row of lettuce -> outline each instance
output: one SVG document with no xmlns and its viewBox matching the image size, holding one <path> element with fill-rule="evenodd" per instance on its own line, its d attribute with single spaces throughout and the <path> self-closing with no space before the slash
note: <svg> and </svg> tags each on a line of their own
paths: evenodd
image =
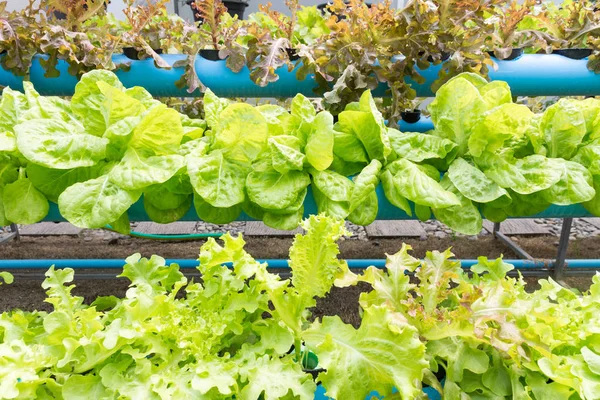
<svg viewBox="0 0 600 400">
<path fill-rule="evenodd" d="M 142 87 L 126 89 L 112 72 L 96 70 L 83 76 L 71 100 L 38 95 L 30 84 L 25 83 L 25 94 L 5 88 L 0 105 L 0 225 L 36 223 L 47 216 L 50 201 L 57 203 L 62 216 L 77 227 L 100 228 L 108 224 L 126 233 L 129 229 L 127 210 L 142 197 L 146 212 L 155 222 L 168 223 L 180 219 L 193 205 L 201 220 L 222 224 L 234 221 L 242 212 L 275 228 L 294 229 L 302 219 L 309 185 L 319 212 L 366 226 L 376 219 L 378 212 L 377 185 L 381 185 L 388 201 L 408 214 L 426 219 L 433 215 L 451 228 L 465 234 L 479 234 L 483 217 L 493 221 L 536 214 L 551 205 L 583 204 L 592 213 L 600 216 L 600 101 L 563 99 L 537 115 L 525 106 L 513 103 L 508 85 L 500 80 L 489 83 L 475 74 L 462 74 L 441 87 L 429 109 L 436 130 L 425 133 L 401 132 L 387 126 L 368 91 L 339 114 L 337 123 L 328 111 L 316 111 L 312 103 L 300 94 L 293 99 L 290 110 L 271 104 L 257 106 L 221 99 L 208 92 L 204 100 L 205 120 L 191 119 L 153 99 Z"/>
<path fill-rule="evenodd" d="M 435 388 L 446 400 L 493 399 L 600 399 L 600 276 L 596 276 L 589 291 L 579 295 L 550 280 L 541 280 L 539 290 L 527 292 L 523 279 L 506 277 L 513 265 L 480 257 L 471 274 L 464 272 L 449 250 L 428 252 L 422 261 L 411 256 L 407 245 L 388 257 L 385 270 L 370 267 L 357 276 L 339 256 L 337 240 L 348 234 L 342 221 L 315 215 L 303 223 L 306 233 L 295 237 L 290 253 L 291 279 L 281 279 L 245 251 L 243 238 L 224 235 L 222 245 L 211 238 L 200 249 L 199 266 L 203 282 L 188 281 L 176 264 L 167 265 L 162 257 L 141 258 L 139 253 L 128 258 L 121 277 L 131 280 L 125 297 L 98 297 L 89 305 L 72 293 L 74 270 L 49 268 L 42 286 L 52 307 L 50 312 L 12 310 L 0 314 L 0 397 L 7 399 L 168 399 L 179 398 L 267 400 L 284 399 L 313 399 L 317 384 L 321 384 L 332 399 L 363 400 L 375 389 L 380 395 L 401 399 L 425 399 L 424 386 Z M 314 320 L 310 309 L 335 286 L 346 287 L 362 282 L 372 289 L 360 295 L 361 321 L 356 327 L 343 322 L 337 315 Z M 318 356 L 318 364 L 307 371 L 306 358 L 310 351 Z M 5 273 L 0 275 L 10 284 L 12 277 Z"/>
<path fill-rule="evenodd" d="M 232 18 L 221 0 L 192 0 L 194 12 L 202 22 L 198 25 L 167 12 L 167 0 L 142 2 L 125 0 L 124 22 L 105 12 L 106 0 L 41 0 L 24 5 L 21 11 L 10 11 L 6 1 L 0 1 L 0 21 L 5 31 L 0 37 L 0 62 L 3 68 L 19 75 L 27 75 L 36 55 L 45 55 L 40 61 L 47 77 L 59 76 L 58 61 L 67 61 L 70 73 L 77 76 L 94 69 L 129 68 L 127 60 L 113 61 L 113 54 L 131 51 L 134 57 L 151 57 L 159 68 L 173 67 L 160 55 L 168 53 L 184 54 L 188 57 L 175 65 L 186 68 L 177 86 L 186 87 L 190 93 L 206 89 L 196 73 L 195 60 L 201 50 L 216 51 L 234 72 L 246 66 L 251 72 L 250 77 L 257 85 L 264 86 L 278 79 L 278 67 L 286 66 L 292 70 L 298 63 L 297 75 L 300 80 L 314 73 L 320 94 L 327 92 L 326 101 L 329 108 L 337 113 L 367 88 L 374 89 L 380 82 L 389 84 L 394 101 L 390 103 L 388 118 L 397 121 L 403 108 L 410 108 L 416 92 L 404 79 L 409 76 L 416 82 L 423 82 L 419 70 L 446 59 L 433 86 L 434 91 L 449 78 L 461 72 L 477 72 L 485 75 L 494 64 L 493 57 L 510 58 L 513 49 L 524 49 L 530 53 L 569 49 L 584 49 L 584 56 L 591 55 L 587 68 L 599 72 L 600 15 L 593 0 L 564 0 L 559 6 L 552 1 L 528 0 L 524 1 L 508 0 L 465 1 L 459 0 L 411 0 L 398 10 L 395 2 L 383 2 L 372 6 L 360 0 L 333 1 L 323 12 L 315 7 L 301 7 L 298 0 L 287 0 L 288 12 L 276 12 L 268 3 L 246 20 Z"/>
</svg>

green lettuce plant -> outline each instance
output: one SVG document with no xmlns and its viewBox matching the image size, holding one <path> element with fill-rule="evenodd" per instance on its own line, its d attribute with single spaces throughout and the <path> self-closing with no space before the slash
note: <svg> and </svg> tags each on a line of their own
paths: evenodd
<svg viewBox="0 0 600 400">
<path fill-rule="evenodd" d="M 426 346 L 430 369 L 425 375 L 425 382 L 438 389 L 445 399 L 575 399 L 595 399 L 599 398 L 600 372 L 597 367 L 600 354 L 598 343 L 598 318 L 600 275 L 596 275 L 588 292 L 578 294 L 562 287 L 551 279 L 539 281 L 541 288 L 532 292 L 526 291 L 523 277 L 511 278 L 506 275 L 515 267 L 500 260 L 489 260 L 485 257 L 480 257 L 469 273 L 462 270 L 459 262 L 451 259 L 453 255 L 449 250 L 428 252 L 423 260 L 416 259 L 409 254 L 410 246 L 405 245 L 395 255 L 388 255 L 385 270 L 370 267 L 360 275 L 347 275 L 336 283 L 341 287 L 367 281 L 373 290 L 361 294 L 359 301 L 364 309 L 376 306 L 385 307 L 418 329 L 419 336 Z M 443 384 L 436 377 L 444 377 Z"/>
<path fill-rule="evenodd" d="M 6 88 L 0 106 L 3 119 L 0 140 L 1 224 L 38 222 L 47 215 L 50 201 L 56 203 L 65 219 L 80 227 L 97 228 L 110 224 L 124 232 L 128 232 L 127 210 L 142 197 L 146 212 L 155 222 L 168 223 L 182 218 L 193 204 L 200 219 L 221 224 L 236 220 L 242 212 L 277 229 L 295 229 L 305 214 L 305 199 L 314 200 L 318 212 L 366 226 L 375 220 L 379 212 L 378 185 L 388 201 L 408 214 L 426 220 L 432 215 L 458 232 L 474 235 L 481 231 L 482 216 L 497 222 L 511 216 L 530 216 L 552 205 L 582 204 L 598 216 L 600 102 L 595 99 L 578 100 L 563 99 L 537 115 L 524 105 L 514 103 L 507 83 L 499 81 L 489 83 L 477 74 L 460 74 L 441 87 L 429 108 L 435 129 L 426 133 L 403 132 L 389 127 L 368 90 L 341 112 L 335 125 L 329 111 L 317 111 L 310 100 L 299 94 L 292 100 L 290 110 L 271 104 L 257 106 L 220 99 L 208 90 L 204 99 L 204 120 L 190 118 L 155 100 L 141 87 L 126 89 L 111 71 L 94 71 L 83 76 L 71 101 L 38 95 L 28 82 L 24 94 Z"/>
<path fill-rule="evenodd" d="M 221 244 L 210 238 L 201 248 L 198 269 L 202 274 L 201 282 L 188 281 L 175 263 L 167 265 L 162 257 L 143 258 L 138 254 L 129 257 L 120 276 L 132 281 L 125 297 L 99 297 L 90 305 L 84 304 L 84 298 L 72 294 L 73 269 L 49 269 L 43 284 L 53 311 L 47 312 L 13 310 L 0 315 L 0 385 L 2 396 L 8 398 L 79 399 L 83 397 L 137 399 L 203 398 L 210 399 L 313 399 L 316 386 L 312 375 L 303 370 L 300 351 L 302 343 L 318 355 L 322 370 L 316 378 L 333 398 L 363 399 L 372 389 L 389 396 L 395 386 L 402 398 L 422 398 L 421 379 L 426 366 L 425 347 L 418 338 L 416 329 L 397 319 L 384 306 L 367 309 L 359 329 L 343 323 L 338 316 L 329 316 L 311 323 L 309 308 L 329 292 L 335 280 L 348 273 L 347 263 L 338 259 L 337 239 L 347 234 L 343 222 L 323 217 L 311 217 L 303 225 L 307 233 L 296 236 L 290 252 L 291 279 L 281 279 L 245 252 L 243 238 L 224 235 Z"/>
<path fill-rule="evenodd" d="M 140 198 L 144 190 L 150 193 L 145 198 L 149 214 L 157 216 L 158 220 L 179 219 L 183 214 L 174 213 L 189 197 L 188 208 L 191 203 L 191 188 L 176 176 L 184 167 L 184 155 L 178 154 L 181 142 L 191 135 L 201 135 L 205 127 L 204 121 L 190 119 L 156 101 L 142 88 L 125 89 L 113 73 L 106 71 L 94 71 L 82 77 L 70 102 L 59 98 L 39 96 L 29 83 L 25 83 L 25 94 L 5 89 L 0 107 L 5 115 L 3 131 L 3 196 L 4 214 L 11 222 L 30 223 L 41 220 L 48 211 L 48 199 L 58 204 L 62 215 L 77 226 L 99 228 L 111 223 L 128 231 L 127 209 Z M 154 195 L 158 184 L 166 184 L 160 188 L 162 195 Z M 164 213 L 171 213 L 168 219 Z"/>
</svg>

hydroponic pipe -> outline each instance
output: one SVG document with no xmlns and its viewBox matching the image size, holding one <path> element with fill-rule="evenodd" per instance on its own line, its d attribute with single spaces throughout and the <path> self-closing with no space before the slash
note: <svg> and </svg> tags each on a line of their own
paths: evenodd
<svg viewBox="0 0 600 400">
<path fill-rule="evenodd" d="M 13 259 L 7 260 L 0 260 L 0 271 L 5 270 L 38 269 L 47 269 L 53 265 L 57 268 L 64 268 L 83 269 L 90 268 L 121 269 L 125 264 L 124 260 L 120 259 L 27 259 L 20 260 Z M 525 260 L 518 259 L 514 260 L 504 260 L 505 262 L 513 265 L 519 269 L 537 269 L 547 267 L 552 263 L 551 261 L 545 262 L 541 260 Z M 347 262 L 349 267 L 353 269 L 364 269 L 370 266 L 381 268 L 385 266 L 385 259 L 348 259 Z M 577 268 L 600 269 L 600 259 L 579 259 L 575 260 L 566 260 L 568 267 Z M 196 268 L 199 263 L 197 259 L 167 259 L 166 263 L 176 263 L 182 268 Z M 289 269 L 288 260 L 280 259 L 264 259 L 258 261 L 267 263 L 269 268 L 284 269 Z M 465 259 L 460 261 L 463 268 L 469 268 L 479 262 L 473 259 Z"/>
<path fill-rule="evenodd" d="M 490 69 L 489 75 L 492 80 L 505 80 L 510 86 L 514 96 L 541 96 L 550 95 L 563 96 L 600 94 L 600 76 L 587 69 L 587 59 L 575 60 L 559 55 L 526 54 L 514 60 L 496 60 L 498 70 Z M 296 70 L 289 72 L 285 66 L 277 70 L 279 80 L 261 88 L 249 79 L 249 70 L 245 67 L 237 74 L 227 68 L 224 61 L 210 61 L 197 56 L 195 68 L 200 80 L 216 94 L 223 97 L 292 97 L 299 93 L 309 96 L 314 95 L 314 77 L 309 76 L 301 82 L 296 79 Z M 177 88 L 174 83 L 179 80 L 183 72 L 183 68 L 162 69 L 155 67 L 153 60 L 131 60 L 123 55 L 116 55 L 112 58 L 115 64 L 127 64 L 129 68 L 115 71 L 125 86 L 143 86 L 154 96 L 176 97 L 189 96 L 186 90 Z M 42 56 L 37 55 L 34 59 L 30 72 L 30 79 L 41 94 L 69 96 L 73 94 L 77 79 L 68 73 L 68 63 L 59 59 L 57 67 L 61 75 L 56 78 L 44 78 L 45 72 L 39 61 Z M 417 84 L 407 78 L 420 97 L 432 96 L 431 84 L 437 77 L 442 64 L 419 71 L 425 79 L 425 83 Z M 3 69 L 0 73 L 0 85 L 9 86 L 14 89 L 22 89 L 22 79 Z M 186 57 L 183 55 L 162 55 L 163 59 L 170 65 Z M 383 84 L 373 93 L 378 96 L 384 96 L 388 85 Z M 192 96 L 200 96 L 198 89 Z"/>
<path fill-rule="evenodd" d="M 400 130 L 403 132 L 426 132 L 435 128 L 430 117 L 421 116 L 418 122 L 413 123 L 409 123 L 402 120 L 399 123 Z"/>
<path fill-rule="evenodd" d="M 563 206 L 551 205 L 550 207 L 538 214 L 525 216 L 520 216 L 515 218 L 572 218 L 593 217 L 583 206 L 579 205 Z M 378 209 L 377 220 L 404 220 L 417 219 L 414 210 L 414 204 L 411 203 L 412 212 L 412 216 L 407 215 L 404 211 L 392 205 L 385 196 L 381 184 L 376 189 L 378 197 Z M 128 211 L 130 221 L 151 221 L 144 209 L 143 201 L 139 199 Z M 310 186 L 304 203 L 304 217 L 317 214 L 317 207 Z M 60 213 L 57 205 L 51 202 L 49 212 L 43 221 L 61 222 L 65 220 Z M 179 220 L 183 221 L 196 221 L 200 220 L 193 205 L 188 212 Z M 255 220 L 242 212 L 236 221 L 251 221 Z"/>
</svg>

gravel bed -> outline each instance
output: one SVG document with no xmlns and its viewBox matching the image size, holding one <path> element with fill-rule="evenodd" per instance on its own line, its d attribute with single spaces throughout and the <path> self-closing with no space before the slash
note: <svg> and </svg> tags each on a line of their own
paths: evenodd
<svg viewBox="0 0 600 400">
<path fill-rule="evenodd" d="M 492 234 L 484 228 L 479 235 L 470 236 L 461 234 L 453 231 L 437 220 L 430 220 L 425 222 L 419 222 L 425 233 L 421 235 L 420 240 L 427 240 L 431 238 L 435 238 L 440 239 L 465 237 L 470 240 L 476 240 L 481 237 L 486 237 Z M 219 225 L 198 221 L 191 233 L 205 233 L 230 232 L 233 236 L 245 232 L 246 222 L 235 222 L 225 225 Z M 85 241 L 101 241 L 112 242 L 117 240 L 122 241 L 126 241 L 131 240 L 131 237 L 122 235 L 118 233 L 106 230 L 98 229 L 83 229 L 80 235 Z M 572 240 L 600 236 L 600 227 L 588 222 L 581 218 L 574 218 L 570 238 Z M 562 225 L 562 219 L 556 218 L 547 218 L 543 219 L 533 219 L 534 222 L 547 229 L 550 235 L 557 238 L 560 236 Z M 348 239 L 365 241 L 369 240 L 365 226 L 356 225 L 350 222 L 346 222 L 346 226 L 351 235 Z M 10 231 L 10 227 L 0 228 L 0 234 L 5 233 Z M 138 222 L 131 222 L 132 230 L 135 230 Z M 600 221 L 600 217 L 596 220 Z"/>
<path fill-rule="evenodd" d="M 246 222 L 234 222 L 224 225 L 219 225 L 208 223 L 201 221 L 197 221 L 195 228 L 195 233 L 208 233 L 229 232 L 233 237 L 241 233 L 243 234 L 246 226 Z"/>
</svg>

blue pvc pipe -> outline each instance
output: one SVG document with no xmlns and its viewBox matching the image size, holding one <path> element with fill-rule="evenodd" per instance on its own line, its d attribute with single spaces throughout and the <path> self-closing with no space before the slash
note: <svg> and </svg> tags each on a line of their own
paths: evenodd
<svg viewBox="0 0 600 400">
<path fill-rule="evenodd" d="M 587 69 L 587 59 L 575 60 L 559 55 L 550 55 L 526 54 L 514 60 L 496 60 L 498 69 L 489 71 L 489 75 L 492 80 L 505 80 L 510 86 L 514 96 L 537 96 L 554 95 L 558 96 L 593 95 L 600 95 L 600 76 Z M 314 76 L 309 76 L 301 82 L 296 79 L 296 70 L 289 72 L 285 66 L 277 70 L 279 80 L 264 87 L 256 86 L 249 78 L 249 70 L 245 67 L 238 73 L 234 73 L 225 66 L 225 61 L 210 61 L 198 56 L 195 65 L 200 80 L 216 94 L 223 97 L 292 97 L 299 93 L 309 96 L 314 96 Z M 129 71 L 121 70 L 114 71 L 126 86 L 144 86 L 153 96 L 190 96 L 185 89 L 179 89 L 174 85 L 183 73 L 183 68 L 161 69 L 155 67 L 153 60 L 131 60 L 123 55 L 116 55 L 112 58 L 116 64 L 127 63 L 130 67 Z M 35 57 L 30 72 L 30 79 L 41 94 L 69 96 L 73 94 L 77 79 L 67 72 L 68 66 L 65 61 L 59 61 L 57 68 L 61 73 L 58 78 L 44 78 L 44 71 L 39 62 L 40 55 Z M 437 77 L 442 64 L 419 71 L 425 79 L 425 83 L 417 84 L 407 78 L 420 97 L 432 96 L 431 84 Z M 0 85 L 9 86 L 14 89 L 22 89 L 22 78 L 13 76 L 10 72 L 0 71 Z M 186 56 L 180 55 L 163 55 L 164 60 L 171 65 Z M 380 96 L 386 95 L 387 84 L 381 84 L 374 94 Z M 191 96 L 200 96 L 201 92 L 197 91 Z"/>
<path fill-rule="evenodd" d="M 408 123 L 402 120 L 399 123 L 400 131 L 405 132 L 426 132 L 434 129 L 433 123 L 430 117 L 422 116 L 417 122 L 413 123 Z"/>
<path fill-rule="evenodd" d="M 0 260 L 0 271 L 8 269 L 14 270 L 27 269 L 47 269 L 54 264 L 56 268 L 68 268 L 79 269 L 94 268 L 121 269 L 125 264 L 124 260 L 120 259 L 25 259 L 21 260 L 15 259 L 8 259 L 6 260 Z M 527 260 L 518 259 L 514 260 L 504 260 L 505 262 L 513 265 L 518 269 L 537 269 L 551 266 L 552 261 L 534 260 Z M 364 269 L 370 266 L 374 266 L 378 268 L 384 268 L 386 259 L 348 259 L 347 262 L 350 268 L 355 269 Z M 576 268 L 581 268 L 600 269 L 600 259 L 578 259 L 565 261 L 569 267 Z M 289 265 L 288 260 L 282 259 L 262 259 L 258 262 L 264 262 L 268 264 L 269 268 L 284 269 L 288 269 Z M 176 263 L 182 268 L 196 268 L 199 263 L 197 259 L 167 259 L 166 263 Z M 464 259 L 460 260 L 462 268 L 469 268 L 478 263 L 477 259 Z"/>
</svg>

